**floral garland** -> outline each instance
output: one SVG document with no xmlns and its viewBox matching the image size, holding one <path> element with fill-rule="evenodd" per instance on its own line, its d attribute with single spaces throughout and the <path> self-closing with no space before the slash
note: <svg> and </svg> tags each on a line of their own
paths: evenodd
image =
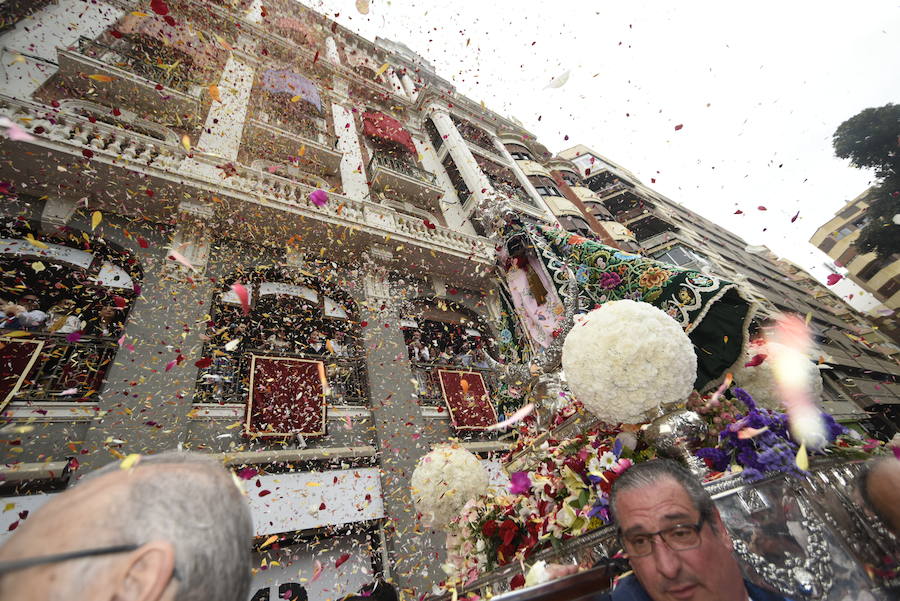
<svg viewBox="0 0 900 601">
<path fill-rule="evenodd" d="M 450 582 L 469 582 L 485 572 L 515 560 L 524 559 L 543 549 L 610 523 L 609 496 L 613 482 L 635 461 L 646 460 L 654 456 L 650 449 L 633 449 L 629 445 L 633 437 L 617 428 L 600 427 L 590 432 L 560 441 L 550 439 L 539 446 L 545 458 L 532 470 L 511 473 L 509 494 L 496 497 L 482 496 L 466 504 L 458 518 L 452 522 L 448 535 L 448 562 L 443 566 Z"/>
</svg>

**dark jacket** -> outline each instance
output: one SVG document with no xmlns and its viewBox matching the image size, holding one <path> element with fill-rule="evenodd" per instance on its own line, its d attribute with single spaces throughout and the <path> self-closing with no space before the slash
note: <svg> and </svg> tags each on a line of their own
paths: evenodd
<svg viewBox="0 0 900 601">
<path fill-rule="evenodd" d="M 619 581 L 616 587 L 610 592 L 600 597 L 595 601 L 652 601 L 641 585 L 633 575 L 629 575 Z M 751 601 L 791 601 L 791 599 L 763 589 L 745 580 L 745 585 L 749 594 Z"/>
</svg>

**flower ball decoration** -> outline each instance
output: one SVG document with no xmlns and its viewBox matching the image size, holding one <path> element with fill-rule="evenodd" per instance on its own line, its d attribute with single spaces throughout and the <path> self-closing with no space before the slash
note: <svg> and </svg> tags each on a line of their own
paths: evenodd
<svg viewBox="0 0 900 601">
<path fill-rule="evenodd" d="M 781 344 L 772 341 L 758 340 L 750 344 L 743 358 L 742 364 L 734 370 L 733 375 L 735 383 L 750 394 L 757 404 L 768 409 L 783 410 L 781 399 L 774 373 L 773 363 L 769 358 Z M 821 399 L 823 392 L 823 382 L 818 367 L 810 360 L 804 364 L 804 372 L 802 376 L 805 380 L 806 389 L 814 400 Z"/>
<path fill-rule="evenodd" d="M 630 300 L 611 301 L 578 318 L 563 344 L 562 364 L 569 386 L 576 397 L 591 412 L 608 423 L 639 423 L 651 418 L 650 412 L 662 404 L 684 401 L 692 391 L 696 376 L 697 360 L 693 344 L 679 324 L 663 311 L 649 304 Z"/>
<path fill-rule="evenodd" d="M 417 510 L 434 526 L 443 528 L 459 515 L 466 502 L 487 492 L 489 481 L 487 472 L 478 457 L 457 444 L 441 444 L 435 446 L 433 450 L 421 458 L 414 471 L 411 480 L 412 495 Z"/>
</svg>

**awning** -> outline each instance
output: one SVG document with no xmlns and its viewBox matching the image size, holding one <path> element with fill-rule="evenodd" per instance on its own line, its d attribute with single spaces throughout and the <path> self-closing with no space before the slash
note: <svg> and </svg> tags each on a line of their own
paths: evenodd
<svg viewBox="0 0 900 601">
<path fill-rule="evenodd" d="M 378 138 L 394 142 L 406 148 L 412 155 L 417 155 L 416 149 L 410 134 L 405 130 L 400 122 L 393 118 L 380 112 L 366 112 L 362 114 L 363 120 L 363 132 L 366 136 Z"/>
<path fill-rule="evenodd" d="M 278 29 L 296 32 L 300 36 L 292 36 L 302 38 L 305 43 L 309 45 L 315 45 L 315 37 L 311 32 L 308 26 L 303 22 L 293 18 L 287 17 L 278 18 L 275 24 Z"/>
<path fill-rule="evenodd" d="M 221 51 L 216 45 L 202 40 L 196 32 L 183 23 L 172 26 L 161 17 L 156 15 L 140 16 L 129 14 L 120 21 L 116 28 L 122 34 L 143 35 L 157 39 L 164 43 L 189 56 L 196 67 L 205 68 L 215 66 L 221 62 Z"/>
<path fill-rule="evenodd" d="M 320 111 L 322 110 L 322 102 L 316 85 L 310 80 L 300 75 L 287 70 L 265 70 L 261 76 L 261 85 L 264 90 L 274 93 L 284 93 L 292 96 L 299 96 L 314 106 Z"/>
</svg>

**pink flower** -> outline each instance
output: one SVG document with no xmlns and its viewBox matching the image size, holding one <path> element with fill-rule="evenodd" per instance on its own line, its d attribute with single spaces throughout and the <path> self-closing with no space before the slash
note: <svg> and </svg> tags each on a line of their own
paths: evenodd
<svg viewBox="0 0 900 601">
<path fill-rule="evenodd" d="M 511 483 L 509 489 L 511 494 L 521 494 L 527 492 L 531 487 L 531 482 L 528 475 L 528 472 L 524 471 L 519 471 L 512 474 L 510 478 Z"/>
<path fill-rule="evenodd" d="M 626 470 L 632 466 L 633 464 L 632 460 L 625 458 L 620 458 L 615 466 L 611 468 L 614 473 L 620 475 Z"/>
<path fill-rule="evenodd" d="M 328 198 L 326 192 L 320 189 L 318 189 L 310 193 L 309 199 L 312 203 L 318 207 L 321 207 L 327 204 Z"/>
</svg>

